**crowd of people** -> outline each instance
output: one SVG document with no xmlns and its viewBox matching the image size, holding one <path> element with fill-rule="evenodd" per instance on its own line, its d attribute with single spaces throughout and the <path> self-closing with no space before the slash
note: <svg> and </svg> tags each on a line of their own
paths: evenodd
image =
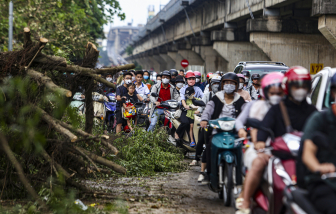
<svg viewBox="0 0 336 214">
<path fill-rule="evenodd" d="M 306 98 L 311 89 L 311 77 L 307 69 L 297 66 L 291 68 L 284 74 L 280 72 L 274 72 L 261 75 L 257 73 L 250 74 L 247 70 L 237 74 L 230 72 L 226 73 L 220 72 L 206 74 L 205 81 L 201 82 L 202 76 L 199 71 L 178 71 L 174 69 L 164 71 L 156 76 L 156 80 L 150 80 L 150 75 L 148 71 L 123 71 L 122 78 L 119 78 L 120 84 L 116 89 L 117 109 L 116 115 L 117 119 L 117 134 L 121 131 L 122 118 L 121 109 L 125 98 L 132 96 L 140 100 L 146 99 L 153 103 L 150 115 L 150 124 L 147 131 L 153 131 L 160 115 L 164 114 L 164 109 L 159 106 L 161 102 L 172 99 L 178 101 L 187 111 L 183 112 L 180 118 L 181 124 L 176 131 L 177 145 L 186 130 L 190 141 L 190 147 L 196 147 L 195 159 L 189 165 L 197 165 L 203 152 L 201 170 L 198 181 L 204 183 L 209 180 L 208 176 L 211 171 L 210 163 L 211 155 L 211 140 L 217 129 L 208 129 L 208 120 L 226 117 L 236 118 L 235 128 L 240 138 L 247 138 L 248 134 L 245 127 L 247 118 L 254 118 L 260 120 L 262 125 L 273 131 L 276 138 L 294 130 L 303 133 L 298 162 L 297 172 L 299 186 L 308 189 L 311 201 L 321 213 L 336 213 L 336 205 L 332 203 L 336 198 L 336 181 L 326 182 L 309 178 L 317 172 L 321 174 L 335 172 L 336 160 L 335 150 L 336 110 L 336 102 L 325 112 L 318 112 L 314 106 L 307 103 Z M 253 129 L 250 133 L 252 142 L 244 155 L 244 164 L 248 169 L 243 186 L 243 190 L 236 201 L 237 214 L 243 214 L 250 213 L 250 200 L 259 184 L 271 154 L 264 151 L 269 142 L 269 132 L 262 130 Z M 325 133 L 328 137 L 330 149 L 324 150 L 312 140 L 312 135 L 318 131 Z M 195 142 L 193 135 L 194 115 L 201 115 L 199 142 Z M 193 99 L 201 100 L 207 105 L 196 110 L 190 107 Z M 336 101 L 336 75 L 331 78 L 330 88 L 332 96 Z M 285 121 L 281 113 L 283 107 L 287 110 L 289 121 Z M 150 96 L 155 92 L 158 96 Z M 105 78 L 110 81 L 110 75 Z M 206 149 L 203 151 L 204 144 Z"/>
</svg>

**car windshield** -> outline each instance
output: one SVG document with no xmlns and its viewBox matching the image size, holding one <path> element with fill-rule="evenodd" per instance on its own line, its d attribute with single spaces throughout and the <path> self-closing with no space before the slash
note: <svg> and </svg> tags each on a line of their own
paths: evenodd
<svg viewBox="0 0 336 214">
<path fill-rule="evenodd" d="M 262 68 L 248 69 L 244 69 L 245 72 L 245 70 L 250 72 L 251 75 L 256 73 L 260 75 L 265 74 L 263 73 L 276 72 L 284 72 L 288 69 L 284 68 L 280 68 L 264 67 L 266 68 Z"/>
</svg>

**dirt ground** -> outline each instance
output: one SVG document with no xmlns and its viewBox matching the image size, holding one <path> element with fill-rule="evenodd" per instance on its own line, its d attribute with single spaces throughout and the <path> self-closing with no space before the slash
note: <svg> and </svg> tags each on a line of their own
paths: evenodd
<svg viewBox="0 0 336 214">
<path fill-rule="evenodd" d="M 233 214 L 235 209 L 226 207 L 223 205 L 223 201 L 219 199 L 217 194 L 209 190 L 207 185 L 198 184 L 197 179 L 199 174 L 200 168 L 199 166 L 195 166 L 182 173 L 166 173 L 168 174 L 147 178 L 139 178 L 135 177 L 131 178 L 122 178 L 110 180 L 106 182 L 98 184 L 97 183 L 88 181 L 86 185 L 93 187 L 98 187 L 111 193 L 116 197 L 119 197 L 127 200 L 129 209 L 129 213 L 210 213 Z"/>
</svg>

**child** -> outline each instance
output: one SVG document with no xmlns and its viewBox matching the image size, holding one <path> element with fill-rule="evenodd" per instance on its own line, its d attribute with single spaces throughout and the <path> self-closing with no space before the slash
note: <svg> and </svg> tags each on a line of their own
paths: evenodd
<svg viewBox="0 0 336 214">
<path fill-rule="evenodd" d="M 126 98 L 124 104 L 123 102 L 123 106 L 125 110 L 125 111 L 129 111 L 133 109 L 134 109 L 134 104 L 140 101 L 143 101 L 143 99 L 139 94 L 135 94 L 135 84 L 133 83 L 129 84 L 127 86 L 128 93 L 126 94 Z M 134 124 L 135 127 L 137 124 L 137 120 L 136 113 L 135 115 L 129 118 L 128 117 L 127 124 L 131 131 L 133 130 L 132 126 L 131 125 L 131 119 L 134 119 L 135 123 Z M 131 103 L 131 105 L 127 105 L 127 103 Z"/>
<path fill-rule="evenodd" d="M 198 110 L 197 112 L 197 107 L 193 105 L 192 100 L 195 99 L 200 100 L 196 98 L 194 98 L 195 92 L 194 88 L 193 87 L 189 87 L 185 90 L 186 104 L 188 107 L 187 111 L 182 112 L 181 117 L 181 123 L 176 132 L 181 140 L 182 138 L 183 140 L 184 131 L 186 131 L 188 133 L 190 141 L 190 147 L 195 147 L 196 145 L 193 138 L 193 131 L 190 125 L 194 123 L 194 116 L 195 112 L 196 114 L 200 112 Z"/>
</svg>

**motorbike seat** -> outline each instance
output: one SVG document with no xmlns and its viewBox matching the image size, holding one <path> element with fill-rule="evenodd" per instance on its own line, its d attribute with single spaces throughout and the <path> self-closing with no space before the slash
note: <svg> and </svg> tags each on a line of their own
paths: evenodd
<svg viewBox="0 0 336 214">
<path fill-rule="evenodd" d="M 299 188 L 292 191 L 292 195 L 295 203 L 302 209 L 306 212 L 310 214 L 320 214 L 315 208 L 312 204 L 308 198 L 308 194 L 309 194 L 307 190 L 301 189 L 300 190 Z"/>
</svg>

